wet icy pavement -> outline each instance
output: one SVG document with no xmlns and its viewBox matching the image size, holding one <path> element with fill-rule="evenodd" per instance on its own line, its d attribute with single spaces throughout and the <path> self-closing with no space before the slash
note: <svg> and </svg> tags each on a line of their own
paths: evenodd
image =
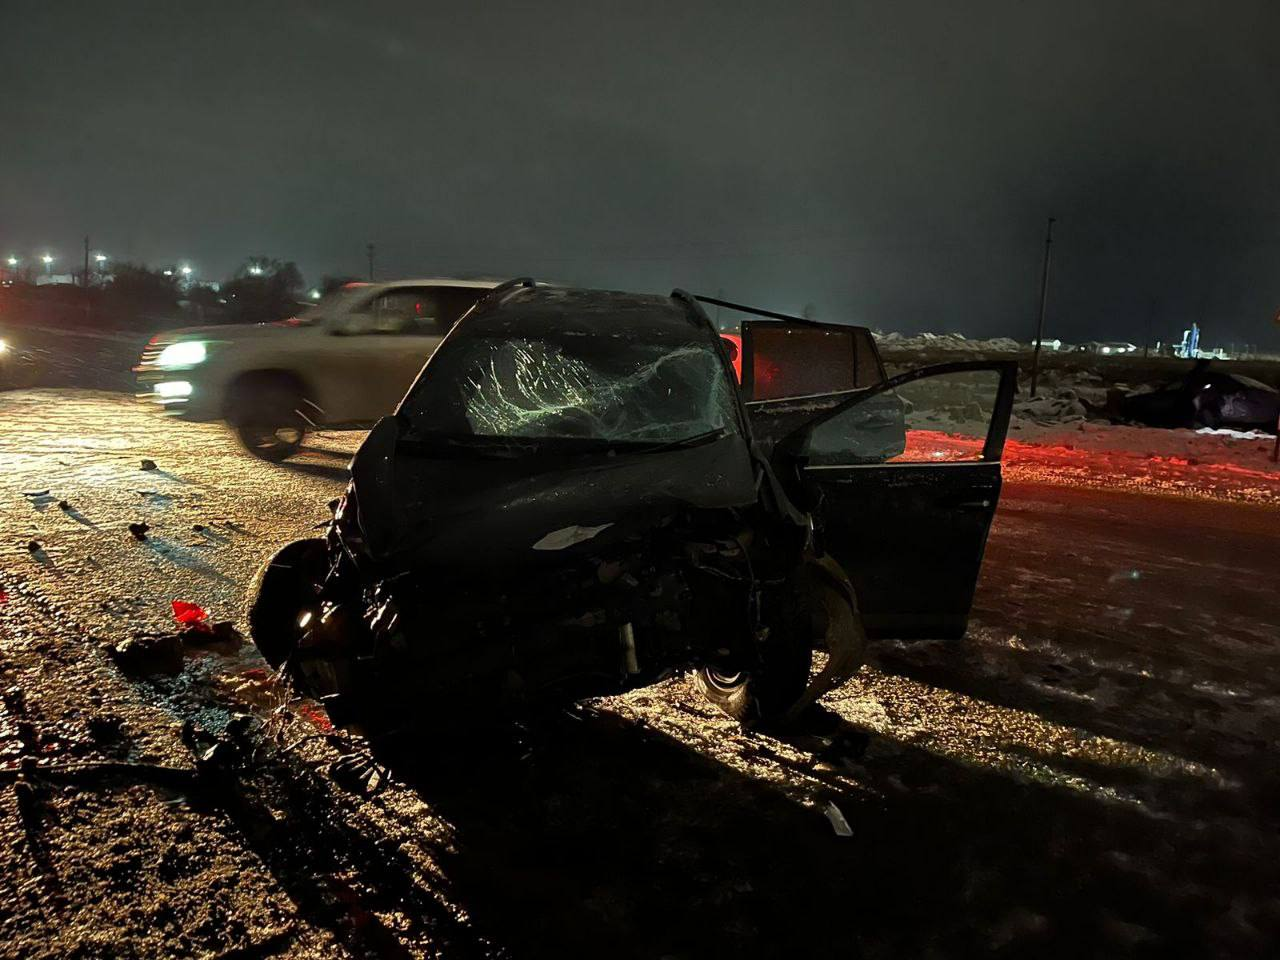
<svg viewBox="0 0 1280 960">
<path fill-rule="evenodd" d="M 687 955 L 720 947 L 756 955 L 828 955 L 858 943 L 867 955 L 964 955 L 977 950 L 1048 954 L 1106 946 L 1110 953 L 1255 954 L 1280 930 L 1276 817 L 1280 778 L 1273 752 L 1280 724 L 1276 583 L 1280 581 L 1280 512 L 1266 508 L 1015 483 L 1001 503 L 969 639 L 959 644 L 885 644 L 856 681 L 828 701 L 831 728 L 787 740 L 743 734 L 704 705 L 684 680 L 603 702 L 597 714 L 552 724 L 529 762 L 494 760 L 450 778 L 450 764 L 429 764 L 359 810 L 358 830 L 419 853 L 400 867 L 419 885 L 459 904 L 475 928 L 518 955 L 597 953 L 636 956 Z M 244 583 L 263 556 L 324 518 L 357 435 L 324 435 L 298 464 L 274 468 L 242 456 L 222 427 L 173 423 L 108 393 L 39 392 L 0 395 L 0 585 L 22 597 L 42 597 L 98 639 L 164 626 L 173 597 L 199 601 L 217 618 L 236 616 Z M 247 653 L 194 660 L 180 692 L 139 683 L 137 693 L 179 720 L 240 687 L 259 662 Z M 843 721 L 874 733 L 865 754 L 825 744 Z M 830 800 L 842 809 L 855 836 L 838 840 L 820 810 Z M 145 543 L 132 539 L 126 525 L 142 519 L 152 527 Z"/>
</svg>

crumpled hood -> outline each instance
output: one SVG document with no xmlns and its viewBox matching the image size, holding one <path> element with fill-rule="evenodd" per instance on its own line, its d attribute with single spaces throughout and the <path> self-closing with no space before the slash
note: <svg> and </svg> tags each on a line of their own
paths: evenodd
<svg viewBox="0 0 1280 960">
<path fill-rule="evenodd" d="M 466 457 L 441 459 L 402 454 L 384 459 L 381 473 L 362 469 L 363 447 L 353 465 L 362 527 L 370 553 L 381 561 L 403 562 L 406 567 L 424 565 L 496 567 L 558 561 L 595 550 L 636 530 L 650 530 L 658 519 L 684 508 L 707 509 L 748 506 L 756 501 L 754 473 L 743 438 L 734 435 L 691 449 L 621 456 L 531 457 L 500 459 Z"/>
</svg>

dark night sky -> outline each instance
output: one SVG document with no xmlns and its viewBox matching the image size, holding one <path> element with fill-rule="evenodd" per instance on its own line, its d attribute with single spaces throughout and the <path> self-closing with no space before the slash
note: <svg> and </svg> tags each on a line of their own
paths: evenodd
<svg viewBox="0 0 1280 960">
<path fill-rule="evenodd" d="M 1208 345 L 1235 339 L 1280 346 L 1280 96 L 1280 3 L 1275 0 L 1137 0 L 634 3 L 228 2 L 4 2 L 0 7 L 0 253 L 76 255 L 83 233 L 114 256 L 155 261 L 188 258 L 205 277 L 220 278 L 250 253 L 295 259 L 313 283 L 324 273 L 360 273 L 366 240 L 378 244 L 380 275 L 525 274 L 578 283 L 664 291 L 676 285 L 794 311 L 811 302 L 819 315 L 893 329 L 1031 336 L 1045 216 L 1059 217 L 1048 333 L 1066 338 L 1140 338 L 1155 298 L 1158 335 L 1202 318 Z"/>
</svg>

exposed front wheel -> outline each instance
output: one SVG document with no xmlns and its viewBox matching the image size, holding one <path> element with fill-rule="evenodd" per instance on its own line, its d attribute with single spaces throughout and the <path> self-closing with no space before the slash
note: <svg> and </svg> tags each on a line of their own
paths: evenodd
<svg viewBox="0 0 1280 960">
<path fill-rule="evenodd" d="M 326 578 L 329 567 L 327 547 L 324 539 L 313 538 L 291 542 L 275 554 L 258 570 L 250 586 L 248 597 L 248 620 L 251 638 L 264 657 L 273 668 L 279 668 L 295 649 L 304 630 L 302 619 L 304 614 L 319 606 L 318 593 Z"/>
<path fill-rule="evenodd" d="M 299 425 L 271 425 L 269 424 L 238 424 L 236 428 L 238 438 L 247 451 L 264 460 L 271 462 L 281 462 L 297 452 L 305 435 L 305 428 Z"/>
<path fill-rule="evenodd" d="M 775 599 L 776 607 L 765 619 L 769 634 L 762 640 L 754 663 L 737 667 L 717 664 L 701 667 L 695 676 L 695 683 L 710 702 L 745 726 L 777 722 L 802 695 L 808 683 L 815 635 L 812 616 L 805 593 L 799 589 L 788 589 Z"/>
</svg>

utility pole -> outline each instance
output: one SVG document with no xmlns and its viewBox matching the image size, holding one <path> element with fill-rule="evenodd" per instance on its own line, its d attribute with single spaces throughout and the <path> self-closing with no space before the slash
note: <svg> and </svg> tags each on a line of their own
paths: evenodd
<svg viewBox="0 0 1280 960">
<path fill-rule="evenodd" d="M 91 295 L 89 285 L 89 256 L 90 238 L 86 234 L 84 238 L 83 261 L 83 278 L 82 276 L 85 321 L 86 326 L 91 325 L 92 315 Z"/>
<path fill-rule="evenodd" d="M 1149 351 L 1152 339 L 1153 322 L 1156 314 L 1159 308 L 1159 303 L 1157 299 L 1153 297 L 1150 301 L 1147 316 L 1144 346 L 1143 351 L 1144 358 L 1149 357 Z"/>
<path fill-rule="evenodd" d="M 1051 253 L 1052 233 L 1055 217 L 1048 217 L 1042 277 L 1040 302 L 1032 365 L 1030 392 L 1030 397 L 1035 399 L 1037 390 L 1039 361 L 1042 343 L 1044 318 L 1045 314 Z"/>
<path fill-rule="evenodd" d="M 375 246 L 372 242 L 367 244 L 366 251 L 368 263 L 368 278 L 371 283 L 374 278 L 374 268 Z"/>
</svg>

